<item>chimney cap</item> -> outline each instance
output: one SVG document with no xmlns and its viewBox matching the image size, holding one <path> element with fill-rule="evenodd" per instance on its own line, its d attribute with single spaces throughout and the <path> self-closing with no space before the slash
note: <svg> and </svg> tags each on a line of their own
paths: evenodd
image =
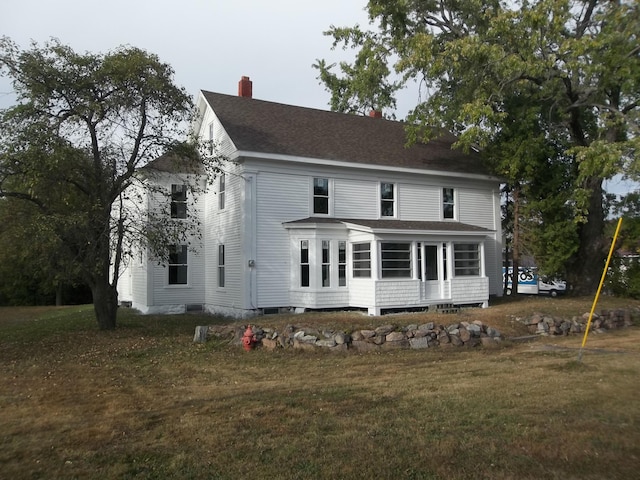
<svg viewBox="0 0 640 480">
<path fill-rule="evenodd" d="M 373 110 L 373 109 L 369 112 L 369 116 L 373 118 L 382 118 L 382 111 L 378 110 Z"/>
</svg>

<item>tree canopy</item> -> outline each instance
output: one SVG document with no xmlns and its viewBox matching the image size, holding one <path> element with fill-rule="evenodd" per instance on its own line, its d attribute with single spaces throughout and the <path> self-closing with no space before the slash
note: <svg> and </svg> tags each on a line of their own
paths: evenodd
<svg viewBox="0 0 640 480">
<path fill-rule="evenodd" d="M 555 271 L 564 270 L 577 293 L 592 293 L 598 285 L 606 249 L 603 181 L 617 174 L 636 179 L 640 176 L 639 152 L 640 98 L 640 10 L 637 1 L 569 0 L 523 0 L 508 2 L 497 0 L 369 0 L 367 7 L 373 29 L 333 27 L 326 33 L 334 38 L 334 46 L 355 49 L 355 62 L 330 65 L 321 59 L 315 64 L 321 80 L 332 95 L 332 109 L 356 112 L 364 106 L 378 110 L 395 107 L 394 93 L 412 81 L 421 85 L 420 98 L 408 116 L 410 141 L 428 141 L 437 127 L 444 127 L 460 136 L 460 148 L 481 147 L 494 170 L 515 188 L 521 189 L 536 232 L 538 256 L 550 259 Z"/>
<path fill-rule="evenodd" d="M 126 210 L 132 187 L 147 188 L 140 178 L 139 169 L 162 154 L 178 151 L 181 157 L 199 161 L 197 144 L 183 142 L 193 109 L 191 97 L 173 82 L 173 69 L 154 55 L 134 47 L 122 47 L 106 54 L 78 53 L 56 40 L 22 50 L 7 37 L 0 40 L 0 72 L 11 77 L 18 104 L 0 111 L 0 196 L 8 200 L 26 202 L 29 206 L 25 228 L 33 231 L 32 244 L 25 247 L 36 252 L 50 251 L 56 259 L 51 268 L 65 269 L 72 278 L 80 278 L 91 288 L 97 321 L 101 329 L 113 329 L 116 325 L 118 275 L 128 247 L 152 231 L 158 236 L 159 229 L 150 227 L 150 220 L 134 216 Z M 163 240 L 170 234 L 185 234 L 182 226 L 180 231 L 169 229 Z M 161 249 L 167 242 L 150 243 L 147 237 L 147 244 Z"/>
</svg>

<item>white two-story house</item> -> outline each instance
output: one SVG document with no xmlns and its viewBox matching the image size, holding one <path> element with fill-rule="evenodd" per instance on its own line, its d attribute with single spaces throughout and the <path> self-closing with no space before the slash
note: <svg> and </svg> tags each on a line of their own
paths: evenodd
<svg viewBox="0 0 640 480">
<path fill-rule="evenodd" d="M 119 299 L 146 313 L 183 311 L 191 306 L 202 307 L 205 311 L 239 317 L 252 314 L 288 310 L 358 308 L 376 316 L 388 310 L 418 308 L 441 304 L 488 306 L 489 295 L 501 295 L 501 236 L 499 179 L 489 173 L 478 155 L 451 149 L 456 138 L 446 134 L 426 144 L 420 142 L 407 148 L 404 124 L 372 116 L 367 118 L 252 99 L 250 79 L 242 77 L 238 96 L 202 91 L 197 102 L 200 114 L 195 127 L 203 139 L 212 141 L 229 161 L 204 198 L 190 199 L 182 191 L 178 171 L 167 171 L 166 188 L 172 192 L 172 212 L 190 208 L 202 221 L 202 240 L 197 252 L 176 244 L 166 266 L 142 258 L 129 264 L 120 281 Z M 177 168 L 161 160 L 148 166 L 163 171 Z"/>
</svg>

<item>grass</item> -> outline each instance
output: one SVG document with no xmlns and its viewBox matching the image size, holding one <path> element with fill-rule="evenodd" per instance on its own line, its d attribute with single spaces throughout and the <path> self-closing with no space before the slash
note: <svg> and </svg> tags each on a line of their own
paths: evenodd
<svg viewBox="0 0 640 480">
<path fill-rule="evenodd" d="M 0 478 L 163 479 L 309 478 L 520 479 L 633 479 L 640 467 L 640 403 L 637 398 L 640 369 L 640 327 L 589 337 L 582 363 L 576 360 L 581 337 L 547 337 L 528 344 L 509 343 L 498 349 L 436 349 L 424 351 L 398 350 L 364 354 L 285 351 L 251 351 L 211 341 L 201 346 L 192 342 L 195 326 L 225 321 L 196 315 L 140 316 L 122 309 L 116 332 L 98 332 L 91 307 L 0 309 Z M 351 313 L 335 313 L 263 317 L 259 325 L 279 326 L 290 323 L 341 327 L 346 330 L 390 323 L 401 324 L 479 319 L 511 335 L 521 334 L 523 327 L 513 318 L 539 312 L 555 315 L 579 315 L 590 309 L 589 299 L 529 297 L 500 302 L 485 310 L 465 310 L 458 315 L 410 314 L 373 318 Z M 640 304 L 606 297 L 601 303 L 608 309 Z"/>
</svg>

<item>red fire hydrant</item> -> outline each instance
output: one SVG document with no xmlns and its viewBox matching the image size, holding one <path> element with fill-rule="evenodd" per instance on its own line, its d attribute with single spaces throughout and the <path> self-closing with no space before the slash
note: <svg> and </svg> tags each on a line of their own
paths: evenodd
<svg viewBox="0 0 640 480">
<path fill-rule="evenodd" d="M 245 351 L 250 351 L 254 346 L 257 340 L 255 335 L 253 333 L 252 329 L 250 325 L 248 325 L 243 335 L 242 340 L 243 347 Z"/>
</svg>

